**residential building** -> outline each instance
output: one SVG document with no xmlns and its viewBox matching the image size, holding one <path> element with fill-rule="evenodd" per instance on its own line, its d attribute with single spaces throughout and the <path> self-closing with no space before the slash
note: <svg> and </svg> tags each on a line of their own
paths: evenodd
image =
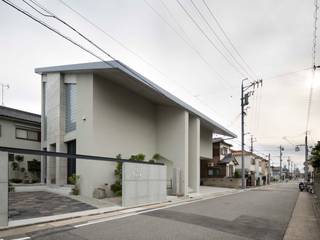
<svg viewBox="0 0 320 240">
<path fill-rule="evenodd" d="M 245 151 L 244 152 L 244 165 L 246 177 L 246 182 L 247 186 L 255 186 L 265 184 L 267 180 L 268 172 L 268 160 L 265 159 L 251 152 Z M 239 165 L 236 166 L 236 169 L 242 170 L 242 163 L 241 159 L 242 151 L 240 150 L 232 150 L 232 155 L 236 158 Z"/>
<path fill-rule="evenodd" d="M 198 192 L 200 184 L 200 158 L 212 159 L 212 134 L 215 133 L 227 136 L 235 137 L 235 134 L 133 70 L 124 66 L 116 61 L 78 64 L 40 68 L 35 70 L 42 78 L 42 149 L 53 151 L 102 156 L 115 157 L 118 153 L 124 158 L 129 158 L 132 154 L 143 153 L 149 160 L 156 152 L 166 159 L 168 181 L 172 182 L 177 194 L 186 195 L 191 192 Z M 106 184 L 111 185 L 114 181 L 114 175 L 115 163 L 79 159 L 75 161 L 68 159 L 47 157 L 42 159 L 43 173 L 43 179 L 49 184 L 63 185 L 67 183 L 67 177 L 75 173 L 80 176 L 80 191 L 82 195 L 91 197 L 94 189 Z"/>
<path fill-rule="evenodd" d="M 212 159 L 204 159 L 206 158 L 201 159 L 201 177 L 202 181 L 207 178 L 222 177 L 233 177 L 235 169 L 234 165 L 238 164 L 235 158 L 231 155 L 231 151 L 230 148 L 232 145 L 226 142 L 221 138 L 214 138 L 212 141 Z"/>
<path fill-rule="evenodd" d="M 6 147 L 30 149 L 35 150 L 41 150 L 41 135 L 40 131 L 41 115 L 23 111 L 16 109 L 3 106 L 0 106 L 0 146 Z M 40 160 L 38 156 L 14 154 L 9 154 L 9 180 L 18 183 L 22 182 L 26 183 L 40 181 L 40 171 L 37 171 L 37 167 L 40 167 Z"/>
</svg>

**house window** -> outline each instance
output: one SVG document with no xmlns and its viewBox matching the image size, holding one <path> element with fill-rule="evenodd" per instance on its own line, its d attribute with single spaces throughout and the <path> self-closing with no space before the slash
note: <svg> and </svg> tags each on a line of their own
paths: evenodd
<svg viewBox="0 0 320 240">
<path fill-rule="evenodd" d="M 65 97 L 66 103 L 65 122 L 65 131 L 68 132 L 74 131 L 76 128 L 76 84 L 72 83 L 66 83 L 65 86 L 65 93 L 66 99 Z"/>
<path fill-rule="evenodd" d="M 225 155 L 224 156 L 228 154 L 228 149 L 224 147 L 222 147 L 221 150 L 221 155 Z"/>
<path fill-rule="evenodd" d="M 251 164 L 253 165 L 257 164 L 254 162 L 256 162 L 254 158 L 252 159 L 251 160 Z"/>
<path fill-rule="evenodd" d="M 33 130 L 20 128 L 16 128 L 16 137 L 17 139 L 21 139 L 33 141 L 40 141 L 41 137 L 40 136 L 40 131 Z"/>
<path fill-rule="evenodd" d="M 208 176 L 211 177 L 218 177 L 220 174 L 220 169 L 218 168 L 209 168 L 208 171 Z"/>
</svg>

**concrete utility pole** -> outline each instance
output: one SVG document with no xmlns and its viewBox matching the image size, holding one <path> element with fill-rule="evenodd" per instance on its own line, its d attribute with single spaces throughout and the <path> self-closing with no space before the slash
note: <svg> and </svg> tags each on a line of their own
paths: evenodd
<svg viewBox="0 0 320 240">
<path fill-rule="evenodd" d="M 268 162 L 269 160 L 268 165 L 268 170 L 269 184 L 271 183 L 271 157 L 269 152 L 268 157 Z"/>
<path fill-rule="evenodd" d="M 282 181 L 282 152 L 284 149 L 280 144 L 280 181 Z"/>
<path fill-rule="evenodd" d="M 6 84 L 0 83 L 1 85 L 1 89 L 2 87 L 1 92 L 2 93 L 1 96 L 2 100 L 2 104 L 0 105 L 4 106 L 4 89 L 9 89 L 9 84 Z"/>
<path fill-rule="evenodd" d="M 305 141 L 305 181 L 308 181 L 308 169 L 309 171 L 308 164 L 308 135 L 307 137 L 308 132 L 306 130 Z"/>
<path fill-rule="evenodd" d="M 247 78 L 242 80 L 241 89 L 241 165 L 242 185 L 242 189 L 246 188 L 245 176 L 245 172 L 244 151 L 244 134 L 245 136 L 244 127 L 244 118 L 246 114 L 244 107 L 249 104 L 249 97 L 253 95 L 255 87 L 263 86 L 262 85 L 262 80 L 263 79 L 252 82 L 245 86 L 244 82 L 248 80 Z M 249 89 L 253 88 L 253 90 Z"/>
<path fill-rule="evenodd" d="M 250 150 L 252 154 L 253 152 L 253 144 L 256 140 L 253 136 L 252 134 L 251 137 L 251 141 Z"/>
</svg>

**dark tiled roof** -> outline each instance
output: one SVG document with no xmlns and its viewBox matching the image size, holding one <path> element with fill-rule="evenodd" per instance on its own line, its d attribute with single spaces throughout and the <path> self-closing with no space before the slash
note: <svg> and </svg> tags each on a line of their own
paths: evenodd
<svg viewBox="0 0 320 240">
<path fill-rule="evenodd" d="M 41 124 L 41 115 L 36 114 L 20 110 L 2 106 L 0 106 L 0 117 L 10 118 L 13 119 L 25 121 Z"/>
<path fill-rule="evenodd" d="M 220 160 L 220 163 L 226 163 L 227 164 L 231 162 L 232 161 L 236 163 L 238 163 L 235 157 L 231 154 L 227 154 L 224 158 Z"/>
</svg>

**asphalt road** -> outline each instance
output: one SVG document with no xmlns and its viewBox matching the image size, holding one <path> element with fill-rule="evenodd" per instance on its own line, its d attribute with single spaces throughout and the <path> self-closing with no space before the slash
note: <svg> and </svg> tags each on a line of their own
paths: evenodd
<svg viewBox="0 0 320 240">
<path fill-rule="evenodd" d="M 77 228 L 68 225 L 64 228 L 52 229 L 50 231 L 38 232 L 29 235 L 31 239 L 52 240 L 80 240 L 127 239 L 139 240 L 162 239 L 173 239 L 177 240 L 196 239 L 224 239 L 228 240 L 261 239 L 268 239 L 272 240 L 283 239 L 284 234 L 291 217 L 299 192 L 296 184 L 288 183 L 290 184 L 280 184 L 245 192 L 213 199 L 201 201 L 179 206 L 144 213 L 137 215 L 105 222 L 97 223 Z"/>
</svg>

